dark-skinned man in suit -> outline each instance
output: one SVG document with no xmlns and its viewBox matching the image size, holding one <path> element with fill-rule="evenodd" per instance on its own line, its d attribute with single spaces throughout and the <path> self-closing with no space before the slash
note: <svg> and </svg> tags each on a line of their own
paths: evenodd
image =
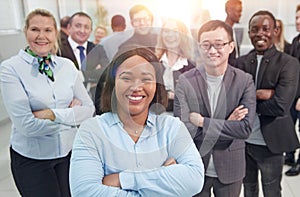
<svg viewBox="0 0 300 197">
<path fill-rule="evenodd" d="M 263 194 L 266 197 L 281 197 L 281 184 L 283 164 L 284 160 L 283 153 L 294 150 L 299 146 L 299 142 L 295 132 L 295 127 L 291 117 L 290 110 L 297 92 L 299 76 L 299 63 L 297 59 L 277 50 L 274 44 L 274 36 L 277 30 L 276 25 L 276 20 L 273 14 L 266 10 L 260 10 L 252 15 L 249 21 L 249 27 L 248 34 L 254 49 L 247 54 L 237 59 L 235 66 L 252 75 L 256 86 L 256 96 L 257 102 L 256 113 L 256 117 L 252 133 L 246 141 L 246 175 L 244 179 L 244 197 L 258 196 L 258 190 L 259 186 L 258 179 L 258 173 L 260 171 Z"/>
</svg>

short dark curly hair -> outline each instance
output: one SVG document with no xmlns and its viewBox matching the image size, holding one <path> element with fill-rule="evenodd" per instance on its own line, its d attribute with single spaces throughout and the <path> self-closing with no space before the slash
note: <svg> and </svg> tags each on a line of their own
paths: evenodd
<svg viewBox="0 0 300 197">
<path fill-rule="evenodd" d="M 260 10 L 256 12 L 255 12 L 251 17 L 248 24 L 248 28 L 250 29 L 250 24 L 252 20 L 255 16 L 264 15 L 270 16 L 270 18 L 271 18 L 273 22 L 274 28 L 276 28 L 276 19 L 272 13 L 270 11 L 266 10 Z"/>
</svg>

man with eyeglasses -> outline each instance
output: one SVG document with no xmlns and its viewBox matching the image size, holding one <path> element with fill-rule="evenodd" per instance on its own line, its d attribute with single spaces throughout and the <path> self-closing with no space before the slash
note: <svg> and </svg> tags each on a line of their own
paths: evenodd
<svg viewBox="0 0 300 197">
<path fill-rule="evenodd" d="M 157 34 L 154 34 L 152 24 L 153 26 L 153 15 L 152 13 L 146 6 L 142 5 L 136 5 L 131 8 L 129 12 L 131 25 L 134 29 L 134 32 L 132 36 L 119 47 L 119 50 L 126 49 L 134 47 L 134 48 L 143 46 L 147 47 L 154 52 L 155 47 L 157 42 Z"/>
<path fill-rule="evenodd" d="M 249 21 L 249 27 L 248 34 L 254 49 L 247 54 L 237 59 L 235 66 L 252 75 L 256 86 L 256 97 L 257 101 L 256 112 L 257 112 L 252 132 L 250 136 L 246 141 L 246 175 L 243 182 L 244 188 L 244 197 L 258 196 L 259 190 L 258 175 L 260 171 L 262 189 L 264 197 L 281 197 L 281 182 L 284 158 L 282 153 L 294 150 L 299 146 L 299 142 L 295 132 L 295 128 L 291 117 L 290 110 L 297 92 L 299 76 L 299 63 L 297 59 L 277 50 L 274 43 L 274 37 L 277 30 L 276 25 L 276 20 L 273 14 L 266 10 L 260 10 L 252 15 Z"/>
<path fill-rule="evenodd" d="M 205 168 L 205 181 L 203 190 L 195 196 L 206 197 L 211 196 L 211 188 L 215 197 L 226 197 L 239 196 L 241 189 L 243 177 L 245 176 L 245 145 L 244 140 L 248 138 L 251 132 L 252 124 L 254 119 L 256 102 L 254 84 L 251 75 L 229 65 L 228 62 L 229 54 L 234 50 L 233 35 L 232 28 L 224 22 L 219 20 L 211 20 L 200 27 L 198 34 L 198 44 L 199 52 L 202 58 L 202 63 L 198 67 L 184 73 L 180 77 L 175 91 L 174 110 L 174 115 L 178 117 L 184 122 L 193 138 L 203 160 Z"/>
</svg>

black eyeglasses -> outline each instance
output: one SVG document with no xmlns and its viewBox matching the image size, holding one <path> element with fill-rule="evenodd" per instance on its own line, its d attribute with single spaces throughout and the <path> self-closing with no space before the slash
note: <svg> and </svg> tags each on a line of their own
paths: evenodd
<svg viewBox="0 0 300 197">
<path fill-rule="evenodd" d="M 210 49 L 213 45 L 213 47 L 218 50 L 219 49 L 223 49 L 225 46 L 226 45 L 230 43 L 231 42 L 233 41 L 223 42 L 219 41 L 212 43 L 206 41 L 202 43 L 198 43 L 198 46 L 204 50 L 210 50 Z"/>
</svg>

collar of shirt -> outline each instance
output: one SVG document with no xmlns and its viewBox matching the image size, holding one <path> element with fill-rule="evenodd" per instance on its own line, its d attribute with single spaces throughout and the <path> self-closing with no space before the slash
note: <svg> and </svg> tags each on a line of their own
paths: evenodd
<svg viewBox="0 0 300 197">
<path fill-rule="evenodd" d="M 38 58 L 36 57 L 34 57 L 26 52 L 26 51 L 22 49 L 23 50 L 20 50 L 18 55 L 27 62 L 27 63 L 32 65 L 38 69 L 36 70 L 38 70 L 40 63 L 39 65 Z M 53 55 L 51 55 L 51 60 L 50 65 L 53 69 L 55 67 L 56 63 L 55 56 Z"/>
<path fill-rule="evenodd" d="M 146 123 L 146 127 L 148 127 L 151 129 L 144 129 L 143 133 L 142 134 L 143 136 L 147 136 L 151 134 L 150 131 L 152 132 L 157 130 L 153 129 L 150 128 L 155 128 L 155 121 L 156 115 L 150 112 L 149 111 L 148 116 Z M 117 113 L 111 113 L 112 117 L 112 121 L 109 122 L 109 127 L 111 127 L 116 124 L 120 124 L 123 128 L 123 124 L 120 120 Z"/>
<path fill-rule="evenodd" d="M 187 58 L 179 57 L 175 64 L 171 67 L 169 66 L 168 59 L 166 53 L 164 53 L 161 58 L 161 60 L 165 68 L 168 69 L 168 68 L 172 70 L 172 71 L 176 71 L 179 70 L 185 66 L 189 65 L 188 64 Z"/>
<path fill-rule="evenodd" d="M 79 49 L 76 47 L 78 46 L 80 45 L 79 44 L 74 41 L 71 37 L 70 35 L 68 38 L 68 42 L 69 41 L 71 47 L 74 52 L 77 51 L 78 51 L 79 54 Z M 81 46 L 85 47 L 85 51 L 86 51 L 88 42 L 87 41 L 82 45 L 79 46 Z"/>
<path fill-rule="evenodd" d="M 77 61 L 78 65 L 81 71 L 81 68 L 80 54 L 80 50 L 76 47 L 79 46 L 79 44 L 74 41 L 71 37 L 70 35 L 68 38 L 68 41 L 72 49 Z M 87 42 L 88 44 L 87 40 L 83 45 L 80 45 L 81 46 L 85 47 L 84 53 L 86 57 L 87 53 Z"/>
</svg>

